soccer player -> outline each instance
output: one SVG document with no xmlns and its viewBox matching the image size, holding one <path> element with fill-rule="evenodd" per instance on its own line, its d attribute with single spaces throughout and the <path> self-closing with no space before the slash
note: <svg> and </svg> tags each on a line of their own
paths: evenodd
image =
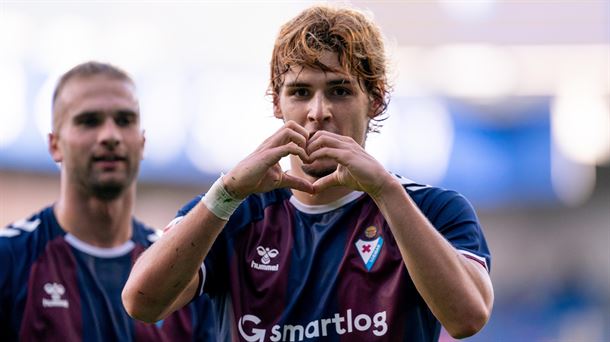
<svg viewBox="0 0 610 342">
<path fill-rule="evenodd" d="M 73 68 L 62 76 L 54 92 L 52 130 L 49 136 L 49 150 L 53 160 L 61 164 L 60 194 L 57 202 L 28 218 L 11 224 L 0 232 L 0 341 L 175 341 L 204 340 L 213 335 L 213 320 L 206 317 L 208 306 L 202 306 L 205 296 L 156 324 L 145 324 L 128 316 L 122 304 L 120 295 L 134 261 L 159 235 L 133 217 L 137 176 L 145 140 L 140 124 L 139 106 L 133 81 L 125 72 L 111 65 L 95 62 L 87 62 Z"/>
<path fill-rule="evenodd" d="M 472 336 L 486 324 L 492 308 L 493 292 L 489 274 L 490 255 L 475 212 L 467 200 L 456 192 L 419 184 L 389 172 L 364 149 L 367 133 L 375 129 L 389 101 L 383 44 L 378 27 L 359 11 L 345 8 L 314 6 L 304 11 L 281 28 L 272 54 L 270 91 L 272 95 L 275 116 L 285 122 L 282 128 L 268 138 L 251 154 L 218 179 L 204 196 L 196 198 L 183 208 L 162 238 L 138 259 L 123 292 L 123 301 L 128 312 L 135 318 L 153 322 L 179 308 L 200 291 L 229 306 L 226 311 L 234 339 L 249 341 L 298 341 L 307 340 L 340 341 L 436 341 L 442 324 L 453 337 Z M 292 168 L 284 174 L 277 161 L 288 154 Z"/>
</svg>

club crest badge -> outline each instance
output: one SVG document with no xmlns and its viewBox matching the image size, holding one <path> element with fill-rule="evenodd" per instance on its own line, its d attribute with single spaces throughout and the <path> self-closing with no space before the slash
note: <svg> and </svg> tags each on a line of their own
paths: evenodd
<svg viewBox="0 0 610 342">
<path fill-rule="evenodd" d="M 363 261 L 367 271 L 370 271 L 378 257 L 384 242 L 383 238 L 378 234 L 378 230 L 375 226 L 371 226 L 366 228 L 364 234 L 364 239 L 359 239 L 354 243 L 357 249 L 359 254 Z"/>
</svg>

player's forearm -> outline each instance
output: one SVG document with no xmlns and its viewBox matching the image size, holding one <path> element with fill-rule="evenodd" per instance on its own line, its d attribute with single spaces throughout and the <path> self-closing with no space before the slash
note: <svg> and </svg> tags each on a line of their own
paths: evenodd
<svg viewBox="0 0 610 342">
<path fill-rule="evenodd" d="M 398 182 L 390 182 L 373 198 L 387 220 L 395 238 L 414 284 L 432 311 L 449 333 L 455 337 L 465 337 L 476 333 L 485 323 L 489 317 L 493 295 L 487 275 L 479 272 L 487 272 L 481 267 L 475 265 L 457 252 L 449 243 L 428 221 Z"/>
<path fill-rule="evenodd" d="M 128 313 L 135 318 L 149 322 L 154 322 L 164 317 L 185 304 L 194 296 L 194 288 L 189 285 L 197 275 L 200 266 L 226 221 L 221 220 L 209 211 L 203 204 L 199 202 L 184 219 L 169 230 L 140 257 L 134 266 L 123 291 L 123 302 Z M 191 293 L 184 293 L 185 289 Z"/>
</svg>

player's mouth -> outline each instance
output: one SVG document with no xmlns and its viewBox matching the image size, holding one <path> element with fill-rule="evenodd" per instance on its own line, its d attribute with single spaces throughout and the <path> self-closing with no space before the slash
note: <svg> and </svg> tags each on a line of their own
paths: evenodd
<svg viewBox="0 0 610 342">
<path fill-rule="evenodd" d="M 105 170 L 111 170 L 116 168 L 120 164 L 126 161 L 125 157 L 113 154 L 105 154 L 101 155 L 97 155 L 92 158 L 94 164 L 100 167 Z"/>
</svg>

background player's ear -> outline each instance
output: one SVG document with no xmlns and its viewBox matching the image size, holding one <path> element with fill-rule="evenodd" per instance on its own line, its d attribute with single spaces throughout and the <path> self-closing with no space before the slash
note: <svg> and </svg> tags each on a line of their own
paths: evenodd
<svg viewBox="0 0 610 342">
<path fill-rule="evenodd" d="M 140 155 L 141 153 L 140 160 L 144 160 L 145 147 L 146 139 L 145 131 L 146 130 L 142 129 L 141 134 L 142 141 L 141 150 Z"/>
<path fill-rule="evenodd" d="M 63 161 L 63 156 L 59 147 L 59 138 L 58 134 L 52 132 L 48 134 L 48 146 L 49 152 L 53 160 L 58 163 Z"/>
</svg>

